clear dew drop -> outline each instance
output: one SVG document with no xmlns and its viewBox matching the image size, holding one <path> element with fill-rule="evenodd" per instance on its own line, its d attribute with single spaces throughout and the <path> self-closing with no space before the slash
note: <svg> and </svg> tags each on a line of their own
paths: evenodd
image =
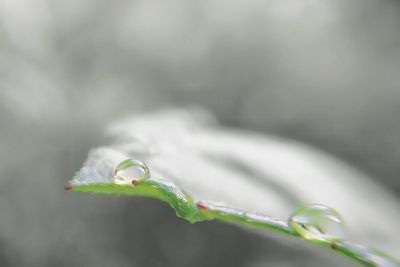
<svg viewBox="0 0 400 267">
<path fill-rule="evenodd" d="M 134 159 L 128 159 L 123 161 L 118 164 L 115 170 L 114 181 L 115 184 L 130 184 L 135 181 L 143 179 L 147 179 L 150 178 L 150 171 L 147 165 L 144 163 L 138 160 Z"/>
<path fill-rule="evenodd" d="M 310 240 L 328 241 L 332 241 L 344 239 L 344 224 L 343 220 L 338 212 L 331 208 L 323 205 L 312 204 L 314 205 L 309 205 L 300 207 L 293 213 L 289 220 L 289 223 L 293 229 L 297 232 L 304 238 Z"/>
</svg>

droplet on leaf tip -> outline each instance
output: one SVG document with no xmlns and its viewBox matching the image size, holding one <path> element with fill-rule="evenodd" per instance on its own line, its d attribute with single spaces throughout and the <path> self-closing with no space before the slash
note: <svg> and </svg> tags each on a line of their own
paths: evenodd
<svg viewBox="0 0 400 267">
<path fill-rule="evenodd" d="M 151 178 L 150 177 L 150 171 L 147 165 L 144 163 L 138 160 L 134 159 L 128 159 L 119 163 L 115 169 L 114 182 L 116 184 L 131 184 L 135 187 L 138 181 L 138 180 Z"/>
</svg>

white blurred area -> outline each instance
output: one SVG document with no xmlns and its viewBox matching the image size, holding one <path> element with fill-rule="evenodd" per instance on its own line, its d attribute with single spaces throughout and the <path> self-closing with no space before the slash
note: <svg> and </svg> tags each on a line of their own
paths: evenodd
<svg viewBox="0 0 400 267">
<path fill-rule="evenodd" d="M 255 211 L 285 219 L 300 205 L 317 203 L 334 207 L 344 216 L 346 223 L 347 239 L 379 247 L 395 254 L 399 245 L 400 235 L 396 233 L 400 216 L 400 202 L 366 175 L 335 158 L 307 145 L 297 142 L 266 135 L 220 127 L 212 116 L 201 111 L 166 110 L 157 113 L 124 120 L 113 125 L 108 131 L 114 140 L 114 145 L 110 145 L 107 149 L 100 148 L 89 154 L 88 160 L 90 168 L 98 169 L 110 161 L 113 167 L 126 158 L 140 158 L 149 164 L 154 177 L 172 180 L 180 187 L 188 191 L 198 200 L 221 202 L 233 207 L 240 208 L 247 211 Z M 122 153 L 115 156 L 113 151 Z M 93 161 L 100 165 L 94 167 Z"/>
<path fill-rule="evenodd" d="M 186 225 L 161 204 L 139 199 L 124 199 L 63 194 L 59 189 L 81 167 L 90 149 L 110 143 L 104 132 L 108 126 L 132 115 L 146 118 L 156 111 L 197 106 L 213 114 L 224 127 L 223 134 L 210 132 L 196 140 L 187 133 L 175 135 L 173 123 L 166 125 L 157 145 L 175 152 L 173 143 L 162 141 L 172 135 L 177 141 L 189 143 L 191 153 L 212 155 L 219 164 L 211 165 L 216 169 L 240 165 L 233 174 L 243 178 L 249 170 L 272 179 L 300 201 L 320 201 L 335 207 L 344 214 L 354 239 L 374 244 L 395 254 L 398 247 L 398 235 L 390 234 L 398 217 L 400 158 L 400 89 L 400 35 L 398 29 L 400 21 L 400 2 L 392 0 L 348 0 L 330 1 L 308 0 L 235 1 L 153 0 L 122 1 L 90 0 L 84 1 L 0 0 L 0 199 L 0 266 L 52 266 L 56 265 L 77 266 L 257 266 L 266 262 L 281 266 L 338 266 L 343 262 L 331 255 L 304 252 L 301 248 L 283 246 L 233 227 L 218 224 Z M 275 210 L 271 203 L 271 212 L 284 217 L 296 203 L 290 201 Z M 305 187 L 287 186 L 300 176 Z M 273 156 L 263 159 L 264 151 L 270 151 Z M 141 148 L 146 153 L 158 146 L 153 146 Z M 146 142 L 147 134 L 138 141 Z M 358 229 L 362 221 L 368 222 Z"/>
</svg>

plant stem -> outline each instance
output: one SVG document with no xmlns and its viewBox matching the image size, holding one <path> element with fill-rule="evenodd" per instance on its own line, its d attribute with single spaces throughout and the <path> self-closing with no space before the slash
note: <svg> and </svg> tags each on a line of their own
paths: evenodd
<svg viewBox="0 0 400 267">
<path fill-rule="evenodd" d="M 306 240 L 297 232 L 291 227 L 287 221 L 260 214 L 249 212 L 210 202 L 195 201 L 192 196 L 171 182 L 158 179 L 151 178 L 149 179 L 136 181 L 134 185 L 128 184 L 117 185 L 111 182 L 103 183 L 75 183 L 74 180 L 65 186 L 65 189 L 77 192 L 89 192 L 121 195 L 142 196 L 154 198 L 168 203 L 178 216 L 192 223 L 208 220 L 216 219 L 221 221 L 234 223 L 248 227 L 255 228 L 262 230 L 273 231 L 302 239 L 313 243 L 317 245 L 331 249 L 339 254 L 343 255 L 367 267 L 379 266 L 390 267 L 399 267 L 400 263 L 395 259 L 378 250 L 355 244 L 349 242 L 344 240 Z"/>
</svg>

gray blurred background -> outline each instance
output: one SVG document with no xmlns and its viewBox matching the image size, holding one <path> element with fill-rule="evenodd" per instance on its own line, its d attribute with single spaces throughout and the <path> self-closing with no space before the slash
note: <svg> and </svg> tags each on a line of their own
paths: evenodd
<svg viewBox="0 0 400 267">
<path fill-rule="evenodd" d="M 190 1 L 186 0 L 97 1 L 0 0 L 0 266 L 264 266 L 266 259 L 273 266 L 323 266 L 324 254 L 306 263 L 304 253 L 275 241 L 235 227 L 212 222 L 191 225 L 177 218 L 164 204 L 147 199 L 69 194 L 62 192 L 63 185 L 82 165 L 90 149 L 106 143 L 103 133 L 108 124 L 128 115 L 145 113 L 167 107 L 201 106 L 212 112 L 224 125 L 270 133 L 306 142 L 335 155 L 371 175 L 379 183 L 398 196 L 400 192 L 400 123 L 400 2 L 392 0 L 353 0 L 349 1 L 293 0 Z"/>
</svg>

